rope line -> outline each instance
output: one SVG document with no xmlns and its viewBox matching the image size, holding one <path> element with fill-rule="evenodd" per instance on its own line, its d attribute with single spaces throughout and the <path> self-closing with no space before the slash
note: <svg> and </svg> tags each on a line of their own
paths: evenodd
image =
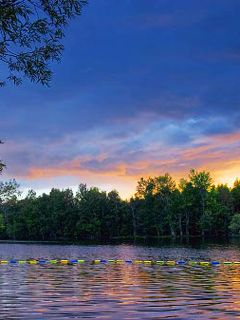
<svg viewBox="0 0 240 320">
<path fill-rule="evenodd" d="M 75 265 L 87 263 L 90 264 L 125 264 L 132 265 L 130 264 L 139 265 L 149 265 L 172 266 L 178 265 L 203 266 L 209 266 L 230 265 L 240 265 L 240 261 L 200 261 L 188 260 L 190 261 L 182 260 L 133 260 L 111 259 L 107 259 L 109 260 L 103 259 L 88 260 L 80 259 L 52 259 L 48 260 L 42 259 L 29 259 L 25 260 L 17 259 L 13 259 L 9 260 L 0 260 L 0 265 L 22 265 L 26 264 L 33 265 Z"/>
</svg>

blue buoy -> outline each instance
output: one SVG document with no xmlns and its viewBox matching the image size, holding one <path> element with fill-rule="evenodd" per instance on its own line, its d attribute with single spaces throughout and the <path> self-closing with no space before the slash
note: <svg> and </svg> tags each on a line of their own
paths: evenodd
<svg viewBox="0 0 240 320">
<path fill-rule="evenodd" d="M 13 259 L 9 261 L 9 263 L 14 264 L 18 263 L 17 262 L 17 260 L 15 259 Z"/>
<path fill-rule="evenodd" d="M 125 260 L 126 263 L 131 264 L 132 264 L 132 260 Z"/>
<path fill-rule="evenodd" d="M 68 261 L 73 264 L 79 263 L 78 262 L 78 260 L 76 259 L 72 259 Z"/>
<path fill-rule="evenodd" d="M 178 260 L 176 263 L 179 265 L 183 265 L 186 264 L 186 261 L 182 260 Z"/>
<path fill-rule="evenodd" d="M 101 259 L 100 262 L 104 264 L 106 264 L 108 261 L 104 259 Z"/>
</svg>

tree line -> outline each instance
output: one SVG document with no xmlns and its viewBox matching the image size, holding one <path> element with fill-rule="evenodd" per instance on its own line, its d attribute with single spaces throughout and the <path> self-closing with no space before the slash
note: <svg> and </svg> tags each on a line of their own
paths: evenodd
<svg viewBox="0 0 240 320">
<path fill-rule="evenodd" d="M 50 193 L 37 196 L 35 191 L 30 190 L 25 198 L 20 197 L 19 186 L 15 180 L 0 183 L 0 239 L 52 241 L 50 240 L 67 240 L 74 241 L 89 240 L 106 241 L 116 239 L 159 238 L 163 237 L 180 238 L 190 238 L 195 236 L 206 237 L 221 237 L 240 233 L 240 180 L 236 180 L 232 188 L 224 184 L 214 185 L 209 172 L 191 170 L 187 179 L 181 179 L 178 185 L 168 173 L 161 176 L 142 178 L 138 181 L 135 195 L 129 200 L 122 200 L 116 190 L 109 192 L 102 191 L 95 187 L 88 188 L 86 184 L 80 184 L 76 193 L 69 189 L 60 190 L 53 187 Z"/>
</svg>

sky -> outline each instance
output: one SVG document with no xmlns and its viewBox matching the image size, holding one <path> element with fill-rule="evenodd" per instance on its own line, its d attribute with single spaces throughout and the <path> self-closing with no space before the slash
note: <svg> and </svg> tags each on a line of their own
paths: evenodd
<svg viewBox="0 0 240 320">
<path fill-rule="evenodd" d="M 16 178 L 23 190 L 33 189 L 40 193 L 49 191 L 52 187 L 76 189 L 80 182 L 108 191 L 116 188 L 123 198 L 129 198 L 134 192 L 139 178 L 169 173 L 176 179 L 186 176 L 191 168 L 210 171 L 216 183 L 232 184 L 236 177 L 240 177 L 240 37 L 240 0 L 170 0 L 90 0 L 81 16 L 70 23 L 64 41 L 65 49 L 61 63 L 52 65 L 54 75 L 49 88 L 26 81 L 19 87 L 9 84 L 0 90 L 0 137 L 6 143 L 0 146 L 0 157 L 8 166 L 0 179 Z M 3 67 L 0 63 L 0 74 Z"/>
</svg>

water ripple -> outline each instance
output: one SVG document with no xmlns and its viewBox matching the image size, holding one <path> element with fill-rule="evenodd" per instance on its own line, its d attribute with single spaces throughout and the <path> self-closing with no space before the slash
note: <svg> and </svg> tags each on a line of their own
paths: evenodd
<svg viewBox="0 0 240 320">
<path fill-rule="evenodd" d="M 132 265 L 105 264 L 95 265 L 84 264 L 76 265 L 0 265 L 0 319 L 81 319 L 85 318 L 108 319 L 235 319 L 240 318 L 240 266 L 229 266 L 207 267 L 186 265 L 182 266 Z M 194 250 L 183 248 L 174 249 L 134 247 L 130 246 L 105 246 L 101 247 L 61 246 L 20 245 L 12 247 L 0 244 L 1 259 L 19 258 L 24 259 L 40 257 L 47 258 L 87 258 L 96 259 L 100 257 L 109 258 L 156 259 L 163 258 L 168 259 L 187 258 L 216 259 L 239 260 L 239 250 L 232 248 L 225 248 L 224 252 L 218 249 Z"/>
</svg>

